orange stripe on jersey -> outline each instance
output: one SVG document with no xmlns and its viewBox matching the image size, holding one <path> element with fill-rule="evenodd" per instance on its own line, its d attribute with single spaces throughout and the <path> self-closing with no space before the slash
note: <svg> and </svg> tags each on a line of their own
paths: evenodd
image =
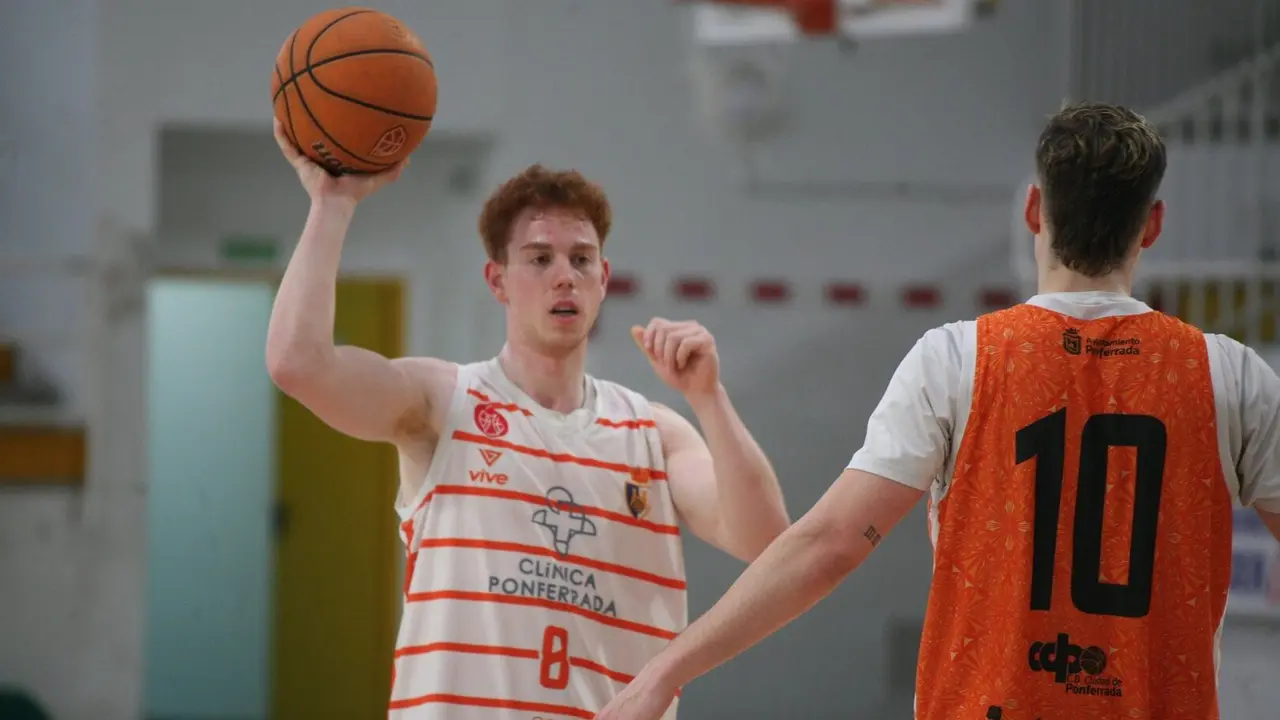
<svg viewBox="0 0 1280 720">
<path fill-rule="evenodd" d="M 574 564 L 635 579 L 673 589 L 684 590 L 687 586 L 685 581 L 661 576 L 634 568 L 576 555 L 563 555 L 551 548 L 519 543 L 463 538 L 434 538 L 423 540 L 418 547 L 425 549 L 444 547 L 491 550 L 549 557 L 567 564 Z"/>
<path fill-rule="evenodd" d="M 585 658 L 574 656 L 569 659 L 570 666 L 593 671 L 605 676 L 617 682 L 624 684 L 630 683 L 635 676 L 611 670 L 600 664 Z"/>
<path fill-rule="evenodd" d="M 596 420 L 596 424 L 606 427 L 621 429 L 633 429 L 655 428 L 657 424 L 652 420 L 612 420 L 603 418 Z M 518 412 L 526 416 L 532 416 L 532 412 L 513 403 L 493 404 L 494 409 L 510 412 Z M 469 388 L 467 394 L 486 403 L 492 403 L 491 398 L 486 394 L 475 389 Z"/>
<path fill-rule="evenodd" d="M 436 693 L 418 697 L 392 701 L 389 705 L 390 710 L 405 709 L 435 703 L 514 710 L 555 715 L 560 715 L 590 720 L 596 716 L 594 712 L 568 706 L 504 699 L 475 697 L 452 694 Z"/>
<path fill-rule="evenodd" d="M 405 521 L 402 525 L 401 529 L 406 547 L 411 544 L 415 529 L 414 523 L 414 519 L 421 510 L 427 506 L 433 497 L 433 493 L 428 492 L 419 502 L 410 515 L 410 519 Z"/>
<path fill-rule="evenodd" d="M 545 505 L 549 502 L 544 496 L 503 489 L 457 485 L 441 485 L 431 492 L 435 495 L 463 495 L 513 500 L 539 505 Z M 595 507 L 575 504 L 571 509 L 589 516 L 601 518 L 662 534 L 679 535 L 678 526 L 657 523 L 626 514 Z"/>
<path fill-rule="evenodd" d="M 635 478 L 658 480 L 668 479 L 666 473 L 656 469 L 639 467 L 605 461 L 592 458 L 585 458 L 565 453 L 553 453 L 544 449 L 520 445 L 505 441 L 459 430 L 455 430 L 452 435 L 453 439 L 465 442 L 501 448 L 559 463 L 571 463 L 598 469 L 608 470 L 629 475 Z"/>
<path fill-rule="evenodd" d="M 624 429 L 633 429 L 656 428 L 656 421 L 643 419 L 641 420 L 612 420 L 600 418 L 596 420 L 596 424 L 606 427 Z"/>
<path fill-rule="evenodd" d="M 532 416 L 532 412 L 513 403 L 502 403 L 492 405 L 496 409 L 509 412 L 518 412 L 526 416 Z M 468 394 L 486 403 L 492 403 L 490 397 L 485 394 L 474 389 L 469 388 L 467 391 Z"/>
<path fill-rule="evenodd" d="M 1022 305 L 979 318 L 972 405 L 956 458 L 954 475 L 936 506 L 938 524 L 933 578 L 919 658 L 915 712 L 919 720 L 990 717 L 989 708 L 1001 707 L 1005 718 L 1217 718 L 1215 635 L 1223 617 L 1230 578 L 1232 508 L 1219 457 L 1215 407 L 1205 339 L 1199 330 L 1156 312 L 1081 321 L 1031 305 Z"/>
<path fill-rule="evenodd" d="M 539 660 L 542 654 L 536 649 L 532 649 L 451 642 L 439 642 L 426 645 L 409 646 L 396 649 L 395 658 L 423 655 L 438 652 L 453 652 L 457 653 L 507 657 L 520 659 Z M 570 666 L 595 672 L 623 684 L 631 683 L 634 676 L 607 668 L 602 664 L 581 656 L 569 656 L 568 661 Z"/>
<path fill-rule="evenodd" d="M 599 613 L 574 605 L 570 605 L 541 598 L 474 591 L 445 590 L 415 593 L 406 596 L 406 602 L 426 602 L 438 600 L 456 600 L 470 602 L 487 602 L 536 607 L 578 615 L 609 626 L 637 633 L 669 640 L 675 637 L 675 632 Z"/>
<path fill-rule="evenodd" d="M 416 565 L 418 550 L 412 550 L 406 553 L 406 559 L 405 570 L 403 574 L 403 587 L 402 592 L 407 593 L 411 587 Z M 409 549 L 414 537 L 415 527 L 412 517 L 401 524 L 402 538 L 406 548 Z"/>
<path fill-rule="evenodd" d="M 403 575 L 403 584 L 402 593 L 408 593 L 411 588 L 416 568 L 419 551 L 414 551 L 406 554 L 406 560 L 405 569 Z"/>
<path fill-rule="evenodd" d="M 454 642 L 437 642 L 424 645 L 407 646 L 396 649 L 395 654 L 397 658 L 415 655 L 421 655 L 436 652 L 450 652 L 471 654 L 492 655 L 526 659 L 539 659 L 539 653 L 535 650 L 510 647 L 493 646 Z"/>
</svg>

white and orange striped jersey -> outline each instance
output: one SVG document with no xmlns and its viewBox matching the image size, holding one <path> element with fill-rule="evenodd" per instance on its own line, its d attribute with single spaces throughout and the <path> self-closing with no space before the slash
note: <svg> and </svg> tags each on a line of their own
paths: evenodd
<svg viewBox="0 0 1280 720">
<path fill-rule="evenodd" d="M 462 366 L 435 454 L 419 496 L 397 503 L 407 554 L 404 607 L 395 656 L 389 716 L 391 720 L 447 718 L 451 720 L 592 718 L 687 622 L 684 562 L 676 512 L 668 486 L 661 441 L 645 398 L 621 386 L 588 377 L 584 407 L 564 415 L 541 406 L 508 380 L 496 359 Z M 677 702 L 664 718 L 675 718 Z"/>
</svg>

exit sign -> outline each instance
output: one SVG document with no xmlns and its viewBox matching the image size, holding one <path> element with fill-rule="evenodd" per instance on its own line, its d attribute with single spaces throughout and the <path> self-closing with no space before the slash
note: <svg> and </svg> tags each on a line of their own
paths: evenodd
<svg viewBox="0 0 1280 720">
<path fill-rule="evenodd" d="M 235 264 L 273 265 L 279 256 L 279 241 L 274 237 L 254 235 L 237 234 L 224 237 L 220 242 L 219 251 L 219 256 L 222 261 Z"/>
</svg>

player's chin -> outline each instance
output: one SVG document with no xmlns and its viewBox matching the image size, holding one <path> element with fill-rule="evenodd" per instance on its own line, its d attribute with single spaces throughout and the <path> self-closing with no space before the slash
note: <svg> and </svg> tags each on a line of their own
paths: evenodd
<svg viewBox="0 0 1280 720">
<path fill-rule="evenodd" d="M 585 342 L 589 333 L 590 325 L 582 321 L 569 323 L 561 322 L 555 322 L 544 328 L 542 335 L 544 341 L 547 345 L 564 349 L 571 348 Z"/>
</svg>

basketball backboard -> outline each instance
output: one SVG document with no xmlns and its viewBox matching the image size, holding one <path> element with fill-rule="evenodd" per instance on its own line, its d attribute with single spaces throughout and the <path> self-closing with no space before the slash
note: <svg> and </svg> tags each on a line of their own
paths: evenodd
<svg viewBox="0 0 1280 720">
<path fill-rule="evenodd" d="M 959 32 L 972 24 L 982 7 L 990 4 L 990 0 L 839 0 L 839 36 L 850 39 L 947 33 Z M 694 2 L 693 19 L 697 41 L 709 46 L 782 44 L 794 42 L 804 37 L 783 1 L 774 6 L 759 2 L 745 3 L 712 2 Z"/>
</svg>

